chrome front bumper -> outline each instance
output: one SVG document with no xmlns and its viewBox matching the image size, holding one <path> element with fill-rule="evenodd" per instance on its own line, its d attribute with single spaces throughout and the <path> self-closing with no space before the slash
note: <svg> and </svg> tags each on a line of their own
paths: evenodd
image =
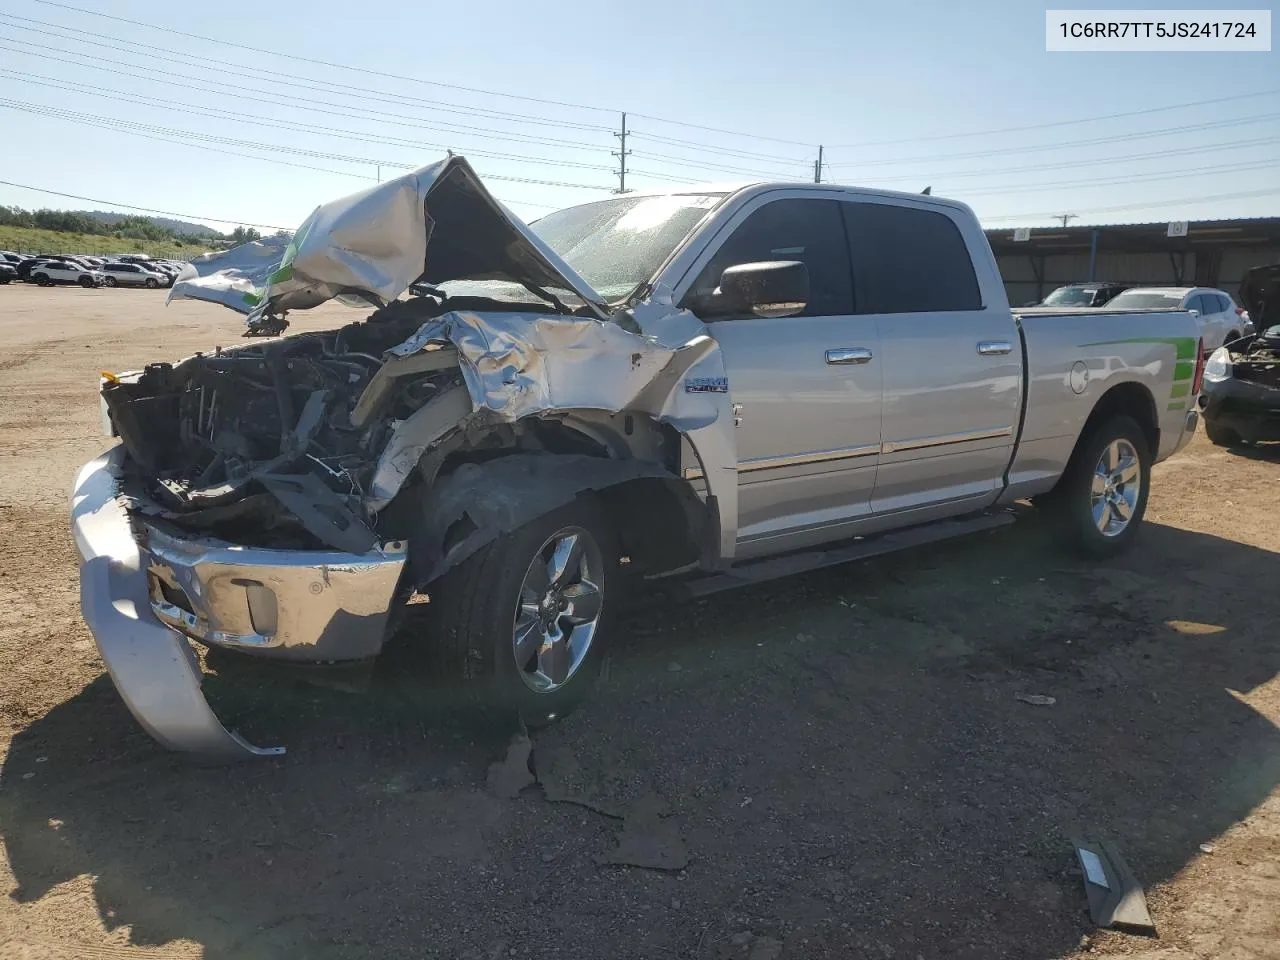
<svg viewBox="0 0 1280 960">
<path fill-rule="evenodd" d="M 256 748 L 222 726 L 200 692 L 201 673 L 186 636 L 212 644 L 284 659 L 314 661 L 372 657 L 381 647 L 406 554 L 404 542 L 385 545 L 362 557 L 330 551 L 292 551 L 243 547 L 206 538 L 180 539 L 138 523 L 139 537 L 118 494 L 123 448 L 117 447 L 86 465 L 77 478 L 72 499 L 72 530 L 80 558 L 81 608 L 117 690 L 134 716 L 153 737 L 171 749 L 225 759 L 283 753 L 283 748 Z"/>
</svg>

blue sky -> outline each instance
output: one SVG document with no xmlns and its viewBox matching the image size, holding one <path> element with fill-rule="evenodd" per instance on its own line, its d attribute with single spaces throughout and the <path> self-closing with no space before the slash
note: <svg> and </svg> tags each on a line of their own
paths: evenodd
<svg viewBox="0 0 1280 960">
<path fill-rule="evenodd" d="M 0 0 L 0 180 L 125 204 L 262 225 L 295 227 L 317 203 L 367 186 L 384 160 L 383 176 L 437 159 L 448 145 L 469 158 L 497 194 L 528 220 L 557 207 L 601 197 L 615 185 L 618 112 L 630 112 L 632 188 L 662 188 L 679 180 L 810 179 L 818 144 L 825 145 L 826 180 L 942 194 L 967 201 L 990 226 L 1050 224 L 1053 213 L 1076 213 L 1079 223 L 1280 215 L 1280 53 L 1046 53 L 1043 6 L 1029 3 L 674 2 L 618 3 L 587 0 L 352 5 L 348 0 L 231 0 L 191 6 L 140 0 L 58 0 L 88 13 L 34 0 Z M 0 202 L 25 206 L 108 207 L 0 185 Z M 219 45 L 192 34 L 353 67 L 347 70 Z M 1264 92 L 1268 94 L 1115 119 L 1063 122 Z"/>
</svg>

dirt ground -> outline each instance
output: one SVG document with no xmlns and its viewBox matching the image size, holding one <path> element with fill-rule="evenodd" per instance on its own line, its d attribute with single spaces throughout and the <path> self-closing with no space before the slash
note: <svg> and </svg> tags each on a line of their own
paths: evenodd
<svg viewBox="0 0 1280 960">
<path fill-rule="evenodd" d="M 207 303 L 163 306 L 163 292 L 10 287 L 0 293 L 0 958 L 603 958 L 1035 958 L 1121 955 L 1143 959 L 1280 957 L 1280 449 L 1225 452 L 1201 439 L 1155 471 L 1146 528 L 1130 555 L 1100 567 L 1062 558 L 1033 518 L 993 533 L 685 605 L 644 597 L 629 614 L 595 701 L 533 740 L 537 783 L 507 799 L 488 770 L 506 751 L 507 732 L 467 730 L 440 708 L 448 690 L 391 659 L 363 696 L 210 657 L 209 697 L 225 720 L 259 743 L 287 743 L 286 758 L 206 769 L 160 751 L 119 702 L 81 619 L 66 500 L 76 469 L 101 449 L 96 375 L 235 341 L 239 318 Z M 1146 888 L 1158 939 L 1094 930 L 1070 838 L 1112 839 Z M 359 314 L 329 305 L 304 318 L 306 327 L 330 326 Z M 1051 707 L 1020 702 L 1020 693 L 1055 697 Z"/>
</svg>

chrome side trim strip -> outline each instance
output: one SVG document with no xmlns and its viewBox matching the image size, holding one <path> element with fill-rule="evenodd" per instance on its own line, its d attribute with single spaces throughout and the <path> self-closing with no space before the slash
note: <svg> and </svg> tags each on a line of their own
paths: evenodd
<svg viewBox="0 0 1280 960">
<path fill-rule="evenodd" d="M 906 440 L 881 443 L 880 452 L 885 454 L 967 442 L 1013 436 L 1013 426 L 997 428 Z"/>
<path fill-rule="evenodd" d="M 887 454 L 939 446 L 1013 436 L 1013 426 L 996 428 L 886 443 L 774 457 L 750 459 L 739 463 L 737 469 L 741 473 L 857 458 L 878 454 Z M 703 471 L 697 467 L 684 468 L 682 475 L 685 480 L 703 479 Z"/>
<path fill-rule="evenodd" d="M 881 448 L 877 443 L 862 446 L 810 452 L 776 457 L 755 458 L 739 462 L 737 469 L 740 474 L 764 470 L 858 458 L 878 454 Z M 683 477 L 687 480 L 702 479 L 702 469 L 695 467 L 684 468 Z"/>
</svg>

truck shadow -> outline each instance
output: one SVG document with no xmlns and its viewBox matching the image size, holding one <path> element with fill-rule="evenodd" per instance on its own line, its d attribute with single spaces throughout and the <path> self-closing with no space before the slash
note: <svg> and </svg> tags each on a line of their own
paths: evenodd
<svg viewBox="0 0 1280 960">
<path fill-rule="evenodd" d="M 742 955 L 742 933 L 779 940 L 793 956 L 1054 957 L 1073 950 L 1090 927 L 1069 840 L 1078 833 L 1114 839 L 1145 886 L 1170 878 L 1280 785 L 1280 731 L 1247 702 L 1280 668 L 1278 556 L 1220 538 L 1149 524 L 1133 553 L 1102 566 L 1062 560 L 1030 522 L 995 533 L 676 607 L 653 595 L 637 603 L 596 700 L 534 739 L 538 773 L 555 767 L 600 808 L 657 795 L 691 860 L 681 873 L 600 866 L 616 842 L 617 822 L 575 805 L 549 802 L 536 787 L 508 801 L 485 790 L 485 767 L 503 751 L 504 734 L 452 725 L 422 703 L 448 691 L 402 678 L 375 682 L 373 697 L 223 676 L 209 681 L 220 710 L 261 741 L 289 743 L 289 757 L 210 770 L 164 754 L 133 724 L 104 677 L 16 735 L 1 772 L 0 827 L 21 904 L 87 873 L 100 920 L 140 946 L 193 939 L 208 958 L 389 956 L 566 957 Z M 1056 698 L 1052 707 L 1018 701 L 1030 692 Z"/>
</svg>

